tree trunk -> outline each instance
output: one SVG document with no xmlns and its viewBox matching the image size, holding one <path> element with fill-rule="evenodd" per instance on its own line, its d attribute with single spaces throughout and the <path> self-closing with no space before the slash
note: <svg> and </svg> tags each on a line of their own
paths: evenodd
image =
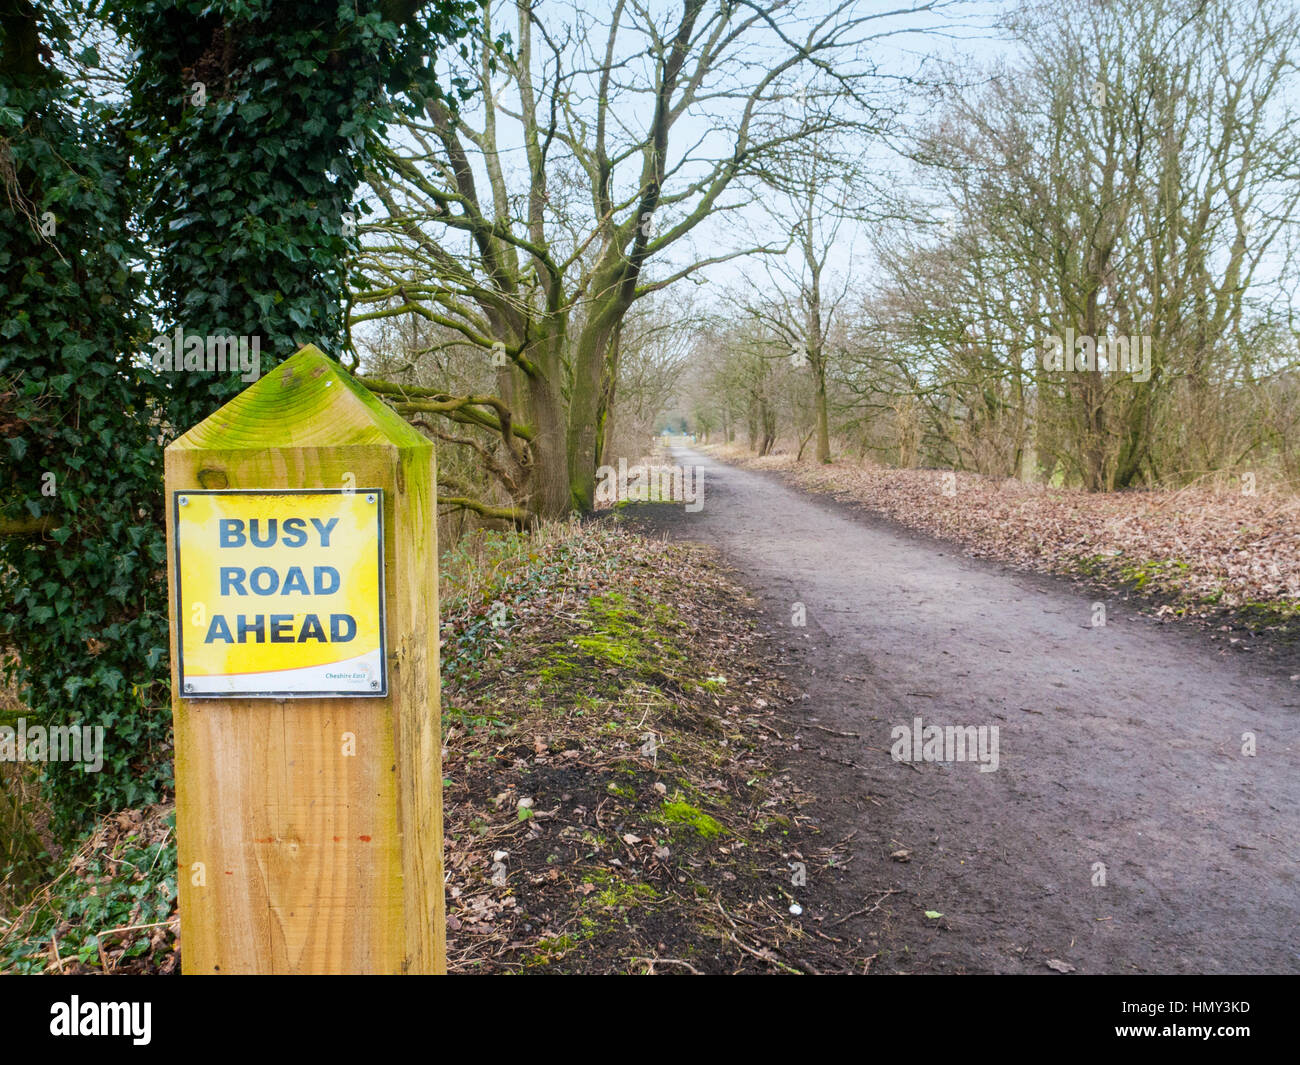
<svg viewBox="0 0 1300 1065">
<path fill-rule="evenodd" d="M 530 444 L 533 456 L 533 467 L 530 489 L 529 508 L 538 518 L 559 520 L 567 517 L 571 509 L 569 488 L 566 431 L 567 422 L 561 397 L 549 377 L 535 377 L 530 380 L 530 396 L 535 435 Z"/>
<path fill-rule="evenodd" d="M 816 456 L 819 463 L 828 464 L 832 461 L 829 440 L 826 388 L 824 374 L 820 370 L 817 374 L 815 396 L 816 430 Z"/>
<path fill-rule="evenodd" d="M 567 474 L 570 498 L 566 509 L 587 513 L 593 509 L 596 475 L 613 388 L 610 361 L 618 326 L 630 305 L 616 289 L 612 294 L 592 305 L 573 351 L 567 430 Z M 610 291 L 621 270 L 612 270 L 597 276 L 595 291 Z"/>
</svg>

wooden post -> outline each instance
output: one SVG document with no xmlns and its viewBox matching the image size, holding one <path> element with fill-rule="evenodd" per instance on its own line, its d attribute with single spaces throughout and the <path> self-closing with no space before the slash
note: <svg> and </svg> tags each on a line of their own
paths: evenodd
<svg viewBox="0 0 1300 1065">
<path fill-rule="evenodd" d="M 434 449 L 431 443 L 315 347 L 307 346 L 170 445 L 166 455 L 172 673 L 183 972 L 188 973 L 429 973 L 445 971 Z M 366 642 L 368 626 L 382 617 L 378 644 L 361 668 L 321 666 L 348 651 L 330 639 Z M 352 552 L 343 531 L 356 510 L 355 543 L 381 541 L 361 508 L 367 497 L 382 516 L 382 576 L 372 550 Z M 278 514 L 279 546 L 266 550 L 264 572 L 255 575 L 245 563 Z M 264 515 L 258 526 L 216 523 L 223 506 Z M 312 505 L 344 516 L 343 525 L 311 524 Z M 224 650 L 228 663 L 215 669 L 204 657 Z M 318 691 L 334 684 L 349 694 Z"/>
</svg>

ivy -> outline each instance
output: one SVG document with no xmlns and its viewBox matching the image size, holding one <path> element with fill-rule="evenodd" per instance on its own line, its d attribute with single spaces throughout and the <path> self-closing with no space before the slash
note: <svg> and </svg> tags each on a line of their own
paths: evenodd
<svg viewBox="0 0 1300 1065">
<path fill-rule="evenodd" d="M 247 385 L 236 372 L 171 372 L 154 364 L 151 338 L 180 326 L 186 335 L 258 336 L 264 373 L 308 340 L 338 354 L 343 336 L 343 274 L 357 241 L 348 222 L 369 139 L 381 133 L 395 98 L 412 107 L 439 91 L 428 58 L 469 29 L 478 7 L 460 0 L 440 3 L 138 0 L 7 6 L 0 40 L 0 380 L 0 534 L 0 561 L 0 646 L 14 650 L 4 669 L 38 723 L 105 727 L 103 771 L 52 761 L 44 778 L 58 829 L 69 834 L 98 812 L 159 800 L 171 787 L 166 568 L 162 482 L 162 447 Z M 100 59 L 68 25 L 98 19 L 132 45 L 124 101 L 104 103 L 88 98 L 85 66 Z"/>
<path fill-rule="evenodd" d="M 71 862 L 60 870 L 51 869 L 50 880 L 0 936 L 0 970 L 20 974 L 38 974 L 52 971 L 52 954 L 60 958 L 59 972 L 151 971 L 172 956 L 168 971 L 174 970 L 177 941 L 174 921 L 177 891 L 177 854 L 173 811 L 165 820 L 155 811 L 147 821 L 123 824 L 126 814 L 108 819 L 75 843 Z"/>
<path fill-rule="evenodd" d="M 0 419 L 5 441 L 0 473 L 0 520 L 43 519 L 54 528 L 43 536 L 0 539 L 0 642 L 18 652 L 7 664 L 7 679 L 22 689 L 32 724 L 104 726 L 105 760 L 101 773 L 88 773 L 82 764 L 52 762 L 45 775 L 59 827 L 75 826 L 97 809 L 157 799 L 169 783 L 167 692 L 143 661 L 166 656 L 165 552 L 158 485 L 162 446 L 147 424 L 162 397 L 155 378 L 135 364 L 136 337 L 144 328 L 142 246 L 130 223 L 137 192 L 120 113 L 82 97 L 66 25 L 47 13 L 45 22 L 7 39 L 0 81 L 0 165 L 7 195 L 0 196 Z M 37 41 L 75 73 L 31 63 L 31 47 Z"/>
<path fill-rule="evenodd" d="M 130 131 L 148 179 L 144 218 L 157 250 L 151 273 L 161 331 L 180 326 L 186 334 L 258 337 L 264 372 L 308 342 L 337 357 L 342 353 L 345 264 L 356 253 L 360 206 L 353 203 L 370 136 L 383 129 L 395 106 L 417 107 L 426 97 L 443 95 L 429 64 L 441 44 L 470 32 L 478 5 L 460 0 L 432 5 L 274 0 L 215 3 L 204 0 L 117 0 L 109 5 L 121 32 L 139 44 L 128 85 L 132 105 Z M 189 426 L 245 386 L 237 376 L 175 376 L 168 414 L 174 424 Z"/>
</svg>

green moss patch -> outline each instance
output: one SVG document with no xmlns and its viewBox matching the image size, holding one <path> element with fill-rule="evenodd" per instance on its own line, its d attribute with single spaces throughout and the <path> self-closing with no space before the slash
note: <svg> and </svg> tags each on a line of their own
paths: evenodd
<svg viewBox="0 0 1300 1065">
<path fill-rule="evenodd" d="M 725 830 L 723 825 L 716 819 L 686 802 L 675 801 L 664 803 L 659 817 L 666 823 L 687 826 L 704 839 L 711 839 L 721 835 Z"/>
</svg>

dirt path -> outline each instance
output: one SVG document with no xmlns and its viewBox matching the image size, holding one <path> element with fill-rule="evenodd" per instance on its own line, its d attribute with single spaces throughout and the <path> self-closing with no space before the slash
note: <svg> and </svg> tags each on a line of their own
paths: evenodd
<svg viewBox="0 0 1300 1065">
<path fill-rule="evenodd" d="M 913 971 L 1047 972 L 1046 961 L 1057 958 L 1083 972 L 1300 972 L 1300 683 L 1247 655 L 1226 653 L 1200 633 L 1159 626 L 1112 601 L 1105 627 L 1093 627 L 1093 602 L 1069 583 L 1000 568 L 858 510 L 800 493 L 773 477 L 715 463 L 697 451 L 678 450 L 676 460 L 705 467 L 704 508 L 639 507 L 638 520 L 671 536 L 716 544 L 760 599 L 772 623 L 782 628 L 791 679 L 809 694 L 798 720 L 807 761 L 793 767 L 826 799 L 809 809 L 829 841 L 850 837 L 829 869 L 809 867 L 810 922 L 880 904 L 869 914 L 833 928 L 881 947 L 878 968 Z M 894 762 L 891 730 L 919 718 L 925 725 L 998 727 L 998 769 L 984 773 L 974 762 Z M 1256 757 L 1241 753 L 1246 732 L 1255 735 Z M 798 602 L 806 610 L 806 628 L 791 625 Z M 1105 886 L 1094 886 L 1099 861 L 1105 865 Z"/>
</svg>

